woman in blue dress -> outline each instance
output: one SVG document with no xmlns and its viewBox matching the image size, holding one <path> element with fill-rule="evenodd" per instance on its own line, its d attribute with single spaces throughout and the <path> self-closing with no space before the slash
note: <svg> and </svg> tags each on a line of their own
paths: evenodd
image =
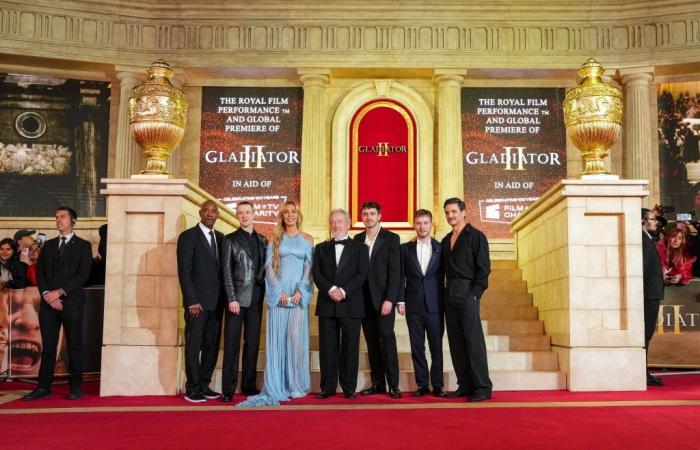
<svg viewBox="0 0 700 450">
<path fill-rule="evenodd" d="M 294 202 L 289 201 L 284 203 L 278 215 L 273 237 L 267 248 L 266 257 L 266 291 L 265 300 L 267 311 L 264 387 L 260 394 L 251 397 L 236 406 L 240 407 L 277 405 L 282 401 L 305 396 L 310 390 L 308 316 L 308 311 L 312 290 L 311 270 L 313 250 L 313 238 L 300 230 L 302 215 Z"/>
</svg>

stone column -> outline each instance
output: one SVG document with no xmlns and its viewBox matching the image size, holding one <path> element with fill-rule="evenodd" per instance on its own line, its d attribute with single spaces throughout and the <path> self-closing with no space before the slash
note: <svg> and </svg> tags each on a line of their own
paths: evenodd
<svg viewBox="0 0 700 450">
<path fill-rule="evenodd" d="M 438 192 L 435 219 L 437 223 L 437 235 L 447 233 L 450 228 L 443 218 L 441 206 L 445 199 L 452 197 L 464 198 L 463 177 L 461 117 L 461 89 L 467 70 L 455 69 L 435 69 L 434 79 L 437 89 L 437 96 L 436 100 L 437 108 L 437 188 Z"/>
<path fill-rule="evenodd" d="M 120 83 L 119 111 L 117 129 L 115 168 L 115 178 L 128 178 L 142 169 L 142 158 L 141 149 L 131 137 L 129 129 L 128 102 L 130 96 L 133 89 L 145 79 L 145 70 L 136 68 L 123 68 L 116 73 Z"/>
<path fill-rule="evenodd" d="M 180 145 L 176 148 L 166 162 L 166 170 L 170 173 L 171 177 L 178 177 L 180 172 L 180 156 L 182 152 L 181 148 L 185 141 L 184 138 Z M 183 89 L 186 84 L 188 79 L 187 74 L 183 69 L 173 68 L 174 74 L 170 80 L 173 85 L 178 88 Z M 193 124 L 190 116 L 188 113 L 188 121 L 185 130 L 186 135 L 191 132 L 193 126 L 199 127 L 200 123 Z"/>
<path fill-rule="evenodd" d="M 100 395 L 175 395 L 182 384 L 184 311 L 181 305 L 176 256 L 177 239 L 181 232 L 197 224 L 199 220 L 198 211 L 204 201 L 214 200 L 212 196 L 188 180 L 178 179 L 103 179 L 106 188 L 100 192 L 106 197 L 109 224 L 104 309 L 103 345 L 101 367 Z M 225 234 L 232 232 L 239 225 L 234 215 L 218 201 L 220 215 L 215 228 Z"/>
<path fill-rule="evenodd" d="M 653 173 L 652 152 L 656 151 L 652 143 L 652 133 L 655 133 L 656 127 L 649 128 L 651 122 L 649 105 L 650 99 L 649 92 L 654 70 L 653 66 L 640 68 L 620 69 L 624 91 L 624 118 L 623 122 L 624 148 L 624 178 L 633 179 L 649 180 L 651 186 L 658 175 Z"/>
<path fill-rule="evenodd" d="M 304 216 L 304 229 L 317 239 L 322 239 L 326 236 L 328 227 L 327 220 L 327 215 L 329 207 L 329 152 L 327 146 L 327 122 L 325 114 L 326 108 L 326 86 L 330 80 L 328 69 L 305 69 L 298 69 L 304 92 L 301 174 L 301 206 Z"/>
</svg>

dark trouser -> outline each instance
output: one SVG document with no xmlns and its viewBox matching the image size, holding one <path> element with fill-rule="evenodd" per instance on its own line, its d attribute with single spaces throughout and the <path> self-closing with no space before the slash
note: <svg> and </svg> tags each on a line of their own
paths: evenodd
<svg viewBox="0 0 700 450">
<path fill-rule="evenodd" d="M 339 379 L 341 387 L 344 393 L 354 393 L 356 389 L 359 364 L 359 339 L 361 324 L 361 318 L 339 318 L 319 317 L 320 362 L 321 376 L 320 387 L 323 392 L 335 393 Z"/>
<path fill-rule="evenodd" d="M 491 392 L 492 384 L 489 377 L 486 346 L 479 312 L 480 300 L 475 300 L 472 295 L 467 298 L 447 298 L 445 309 L 445 320 L 452 361 L 460 389 L 466 392 Z"/>
<path fill-rule="evenodd" d="M 243 346 L 241 392 L 255 392 L 257 379 L 257 364 L 261 327 L 261 312 L 255 309 L 241 307 L 238 315 L 234 314 L 227 310 L 225 314 L 224 339 L 224 352 L 222 374 L 222 392 L 230 396 L 235 392 L 238 381 L 238 374 L 241 334 L 243 329 Z"/>
<path fill-rule="evenodd" d="M 444 331 L 444 316 L 442 312 L 438 313 L 422 312 L 420 313 L 412 313 L 406 315 L 406 319 L 409 333 L 411 349 L 411 353 L 417 386 L 420 388 L 427 388 L 429 384 L 429 374 L 430 374 L 430 382 L 433 388 L 443 388 L 443 365 L 442 342 Z M 425 343 L 426 333 L 431 356 L 431 361 L 430 372 L 428 372 L 428 368 L 425 353 Z"/>
<path fill-rule="evenodd" d="M 185 309 L 185 356 L 186 394 L 203 393 L 208 389 L 216 363 L 219 349 L 222 314 L 221 310 L 211 311 L 202 310 L 197 317 L 191 317 L 187 309 Z"/>
<path fill-rule="evenodd" d="M 366 315 L 362 322 L 362 328 L 366 341 L 371 372 L 371 379 L 372 385 L 382 388 L 386 388 L 386 384 L 393 388 L 398 388 L 399 376 L 398 360 L 396 339 L 394 331 L 395 313 L 395 309 L 393 306 L 390 314 L 381 317 L 380 312 L 371 307 L 366 307 Z"/>
<path fill-rule="evenodd" d="M 647 357 L 648 355 L 648 350 L 650 342 L 656 329 L 660 304 L 660 299 L 644 299 L 644 318 L 645 340 L 645 346 Z"/>
<path fill-rule="evenodd" d="M 84 300 L 80 299 L 72 301 L 63 300 L 63 309 L 59 311 L 54 309 L 42 300 L 40 304 L 39 319 L 42 343 L 42 350 L 38 384 L 40 388 L 50 390 L 53 382 L 60 328 L 62 324 L 68 349 L 69 363 L 69 382 L 71 387 L 78 387 L 82 384 L 83 374 L 82 324 L 83 316 Z"/>
</svg>

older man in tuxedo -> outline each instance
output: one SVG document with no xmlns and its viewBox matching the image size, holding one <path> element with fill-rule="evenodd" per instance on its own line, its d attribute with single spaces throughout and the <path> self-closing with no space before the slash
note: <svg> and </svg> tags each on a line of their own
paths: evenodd
<svg viewBox="0 0 700 450">
<path fill-rule="evenodd" d="M 433 386 L 433 394 L 438 397 L 445 397 L 443 387 L 443 362 L 442 343 L 444 331 L 444 306 L 443 302 L 444 284 L 444 274 L 440 243 L 431 236 L 433 225 L 431 211 L 420 209 L 414 213 L 414 226 L 416 233 L 416 239 L 401 245 L 401 292 L 397 310 L 400 314 L 405 315 L 408 327 L 415 378 L 418 388 L 413 394 L 414 398 L 430 393 L 429 384 Z M 425 344 L 426 334 L 431 355 L 431 364 L 429 372 L 425 354 Z"/>
<path fill-rule="evenodd" d="M 185 309 L 185 357 L 186 389 L 185 400 L 195 404 L 220 397 L 209 386 L 216 363 L 220 341 L 223 301 L 223 292 L 219 267 L 221 243 L 224 235 L 213 228 L 218 216 L 218 209 L 214 201 L 204 201 L 199 212 L 201 222 L 180 234 L 177 244 L 177 260 L 179 280 L 183 296 L 183 305 Z"/>
<path fill-rule="evenodd" d="M 83 360 L 83 311 L 86 298 L 82 289 L 88 280 L 92 264 L 92 248 L 90 242 L 79 237 L 73 231 L 77 218 L 77 212 L 68 206 L 62 206 L 56 209 L 55 220 L 59 236 L 46 242 L 39 256 L 36 275 L 41 299 L 39 316 L 42 344 L 41 364 L 39 372 L 38 387 L 30 393 L 24 396 L 24 400 L 33 400 L 50 395 L 54 374 L 57 347 L 60 329 L 63 327 L 68 346 L 70 376 L 69 380 L 70 388 L 68 399 L 75 400 L 82 396 Z"/>
<path fill-rule="evenodd" d="M 316 313 L 319 319 L 321 391 L 315 398 L 325 399 L 335 394 L 339 379 L 345 398 L 355 399 L 359 361 L 359 337 L 362 318 L 365 314 L 362 286 L 366 279 L 369 259 L 367 246 L 348 238 L 348 230 L 350 222 L 349 214 L 344 210 L 336 209 L 330 212 L 329 222 L 333 239 L 319 244 L 315 247 L 313 266 L 313 278 L 318 290 Z"/>
</svg>

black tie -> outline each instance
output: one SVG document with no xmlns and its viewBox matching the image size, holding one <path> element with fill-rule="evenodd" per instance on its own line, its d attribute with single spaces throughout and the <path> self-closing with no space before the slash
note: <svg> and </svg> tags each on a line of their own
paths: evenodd
<svg viewBox="0 0 700 450">
<path fill-rule="evenodd" d="M 210 246 L 212 250 L 218 259 L 218 255 L 217 252 L 215 238 L 214 233 L 211 229 L 209 233 L 210 239 Z"/>
<path fill-rule="evenodd" d="M 61 256 L 65 247 L 66 243 L 66 238 L 64 235 L 62 238 L 61 236 L 61 241 L 59 245 L 58 250 L 59 256 Z"/>
<path fill-rule="evenodd" d="M 336 240 L 334 241 L 335 245 L 346 245 L 348 241 L 348 239 L 344 239 L 342 240 Z"/>
</svg>

